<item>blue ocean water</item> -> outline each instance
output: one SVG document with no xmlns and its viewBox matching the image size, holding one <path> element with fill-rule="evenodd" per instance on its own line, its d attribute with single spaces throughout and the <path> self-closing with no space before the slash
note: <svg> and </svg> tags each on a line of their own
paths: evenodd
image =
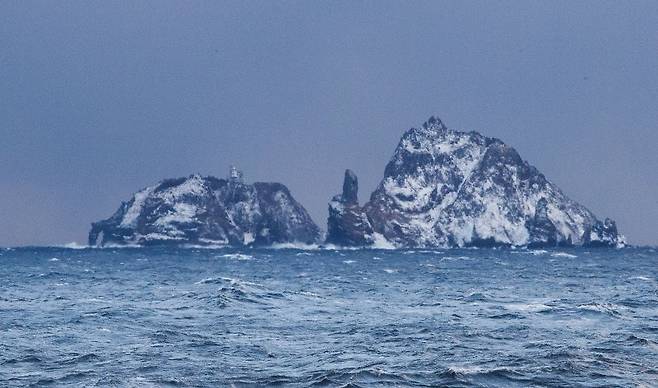
<svg viewBox="0 0 658 388">
<path fill-rule="evenodd" d="M 265 249 L 97 249 L 25 248 L 0 250 L 0 385 L 5 386 L 379 386 L 658 386 L 658 252 L 650 248 L 542 251 L 498 249 L 376 251 Z"/>
</svg>

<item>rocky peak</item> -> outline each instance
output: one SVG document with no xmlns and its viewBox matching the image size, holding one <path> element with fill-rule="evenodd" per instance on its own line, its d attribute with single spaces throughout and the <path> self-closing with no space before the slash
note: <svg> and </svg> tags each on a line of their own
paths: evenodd
<svg viewBox="0 0 658 388">
<path fill-rule="evenodd" d="M 347 169 L 344 175 L 343 190 L 341 195 L 335 195 L 329 204 L 329 212 L 326 243 L 344 246 L 364 246 L 371 245 L 374 240 L 374 236 L 372 227 L 365 211 L 358 204 L 358 180 L 356 174 L 351 170 Z"/>
<path fill-rule="evenodd" d="M 426 130 L 431 130 L 439 132 L 440 131 L 447 131 L 448 129 L 446 125 L 444 124 L 440 118 L 433 116 L 432 116 L 421 126 Z"/>
<path fill-rule="evenodd" d="M 341 198 L 342 202 L 349 204 L 358 204 L 358 180 L 356 175 L 351 169 L 346 169 L 344 176 L 343 189 Z"/>
<path fill-rule="evenodd" d="M 404 133 L 392 158 L 386 166 L 383 179 L 363 207 L 351 207 L 349 212 L 334 211 L 330 217 L 331 224 L 341 226 L 331 238 L 339 242 L 343 232 L 351 243 L 359 240 L 359 234 L 381 235 L 387 242 L 400 247 L 490 245 L 618 245 L 623 242 L 623 236 L 619 236 L 613 221 L 601 222 L 586 208 L 570 199 L 534 167 L 524 160 L 515 149 L 498 139 L 484 136 L 474 131 L 465 132 L 448 129 L 439 118 L 433 116 L 419 128 L 412 128 Z M 368 221 L 369 229 L 351 226 L 351 221 L 357 218 Z"/>
</svg>

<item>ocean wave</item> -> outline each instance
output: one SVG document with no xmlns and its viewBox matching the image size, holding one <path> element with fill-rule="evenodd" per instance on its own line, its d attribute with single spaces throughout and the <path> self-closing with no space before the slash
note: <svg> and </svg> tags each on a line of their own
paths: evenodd
<svg viewBox="0 0 658 388">
<path fill-rule="evenodd" d="M 493 319 L 502 319 L 506 320 L 511 319 L 523 319 L 525 318 L 521 315 L 517 313 L 511 312 L 505 312 L 501 313 L 488 315 L 488 318 Z"/>
<path fill-rule="evenodd" d="M 316 244 L 294 243 L 276 243 L 269 246 L 261 247 L 267 249 L 281 250 L 285 249 L 294 250 L 303 250 L 307 251 L 320 250 L 324 248 L 323 246 Z M 325 249 L 331 249 L 330 247 Z"/>
<path fill-rule="evenodd" d="M 72 249 L 77 250 L 81 250 L 88 249 L 91 247 L 90 246 L 77 243 L 78 242 L 71 242 L 61 246 L 61 248 Z"/>
<path fill-rule="evenodd" d="M 536 256 L 540 256 L 548 253 L 548 251 L 547 250 L 537 249 L 526 249 L 528 248 L 515 249 L 513 248 L 510 252 L 511 254 L 520 255 L 520 254 L 524 255 L 528 254 Z"/>
<path fill-rule="evenodd" d="M 658 348 L 657 344 L 654 341 L 631 334 L 626 338 L 624 342 L 632 346 L 646 346 L 654 349 Z"/>
<path fill-rule="evenodd" d="M 658 298 L 654 281 L 658 279 L 657 256 L 641 257 L 647 250 L 629 251 L 573 249 L 550 250 L 543 256 L 511 254 L 512 250 L 450 250 L 439 253 L 413 248 L 414 255 L 398 251 L 266 251 L 255 248 L 209 251 L 154 247 L 140 251 L 100 250 L 68 251 L 57 248 L 20 248 L 0 256 L 0 306 L 3 330 L 0 353 L 0 386 L 33 386 L 48 382 L 53 386 L 125 386 L 164 385 L 182 373 L 179 383 L 185 386 L 265 386 L 279 382 L 286 386 L 474 386 L 573 386 L 581 383 L 599 386 L 650 386 L 658 364 L 658 324 L 654 319 Z M 572 253 L 587 260 L 551 258 L 549 254 L 560 251 Z M 254 261 L 235 261 L 235 254 L 253 256 Z M 86 376 L 74 374 L 89 369 L 94 371 Z M 459 261 L 439 261 L 443 255 Z M 47 262 L 55 256 L 60 262 Z"/>
<path fill-rule="evenodd" d="M 576 258 L 579 256 L 563 252 L 555 252 L 550 255 L 551 257 L 562 258 Z"/>
<path fill-rule="evenodd" d="M 508 304 L 504 305 L 505 308 L 511 310 L 523 312 L 536 313 L 543 313 L 553 311 L 553 307 L 547 305 L 542 303 L 534 303 L 518 303 Z"/>
<path fill-rule="evenodd" d="M 655 279 L 652 279 L 648 277 L 644 276 L 634 276 L 627 279 L 632 280 L 639 280 L 649 282 L 655 282 Z"/>
<path fill-rule="evenodd" d="M 446 373 L 453 375 L 468 376 L 498 375 L 504 377 L 510 374 L 518 374 L 514 371 L 506 368 L 487 368 L 482 366 L 472 365 L 454 365 L 447 368 Z"/>
<path fill-rule="evenodd" d="M 204 284 L 226 284 L 242 286 L 250 286 L 263 287 L 261 284 L 244 281 L 236 278 L 226 277 L 209 277 L 193 283 L 197 285 Z"/>
<path fill-rule="evenodd" d="M 70 358 L 59 361 L 63 364 L 71 364 L 73 365 L 83 363 L 94 362 L 100 360 L 100 356 L 94 353 L 86 353 L 88 354 L 77 355 Z"/>
<path fill-rule="evenodd" d="M 618 317 L 622 315 L 621 311 L 626 309 L 621 306 L 615 304 L 607 303 L 598 303 L 594 302 L 592 303 L 583 304 L 576 306 L 579 310 L 588 312 L 604 314 L 611 316 Z"/>
<path fill-rule="evenodd" d="M 465 261 L 469 261 L 474 260 L 474 258 L 466 256 L 444 256 L 439 259 L 439 261 L 458 261 L 462 260 Z"/>
<path fill-rule="evenodd" d="M 179 246 L 176 248 L 183 249 L 196 249 L 215 250 L 219 250 L 228 249 L 232 248 L 232 246 L 224 244 L 184 244 Z M 248 247 L 244 247 L 242 248 L 246 248 Z"/>
<path fill-rule="evenodd" d="M 250 255 L 238 253 L 232 253 L 230 254 L 225 254 L 217 257 L 234 260 L 243 261 L 248 261 L 256 259 L 254 258 L 256 257 Z"/>
<path fill-rule="evenodd" d="M 464 300 L 470 302 L 476 302 L 485 301 L 489 299 L 489 297 L 484 294 L 480 292 L 472 292 L 465 297 Z"/>
<path fill-rule="evenodd" d="M 269 299 L 279 299 L 284 297 L 283 293 L 272 291 L 260 284 L 246 281 L 240 279 L 227 277 L 211 277 L 200 280 L 194 285 L 218 285 L 221 287 L 214 293 L 201 295 L 196 297 L 202 299 L 207 299 L 216 303 L 221 307 L 226 307 L 232 302 L 244 302 L 260 304 L 266 304 Z"/>
<path fill-rule="evenodd" d="M 4 361 L 0 362 L 0 365 L 7 365 L 23 363 L 41 363 L 43 360 L 39 357 L 35 355 L 26 355 L 26 356 L 19 358 L 11 358 Z"/>
</svg>

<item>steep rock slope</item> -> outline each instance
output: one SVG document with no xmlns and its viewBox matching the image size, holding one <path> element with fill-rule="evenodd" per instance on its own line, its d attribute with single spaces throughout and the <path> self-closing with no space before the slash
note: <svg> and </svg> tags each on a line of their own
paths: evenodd
<svg viewBox="0 0 658 388">
<path fill-rule="evenodd" d="M 486 246 L 503 245 L 526 246 L 583 245 L 619 246 L 624 244 L 624 237 L 618 234 L 614 221 L 607 219 L 602 223 L 588 209 L 572 200 L 535 168 L 522 159 L 516 150 L 497 139 L 486 137 L 476 132 L 461 132 L 448 129 L 439 119 L 432 117 L 420 128 L 412 128 L 404 134 L 385 170 L 384 178 L 363 208 L 352 202 L 345 212 L 330 211 L 329 224 L 345 224 L 341 229 L 329 228 L 328 241 L 342 241 L 347 245 L 368 245 L 378 234 L 397 247 L 448 246 Z M 352 218 L 359 218 L 359 224 L 351 228 Z"/>
</svg>

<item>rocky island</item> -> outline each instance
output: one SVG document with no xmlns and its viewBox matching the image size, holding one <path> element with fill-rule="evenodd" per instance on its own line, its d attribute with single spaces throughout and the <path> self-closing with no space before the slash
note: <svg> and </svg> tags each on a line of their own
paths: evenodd
<svg viewBox="0 0 658 388">
<path fill-rule="evenodd" d="M 348 246 L 374 246 L 383 242 L 398 247 L 526 246 L 531 247 L 572 246 L 624 246 L 624 237 L 618 233 L 615 222 L 609 219 L 601 221 L 588 209 L 569 198 L 534 167 L 520 157 L 515 149 L 498 139 L 484 136 L 476 132 L 464 132 L 448 129 L 439 118 L 432 117 L 419 128 L 412 128 L 404 134 L 384 172 L 384 178 L 365 204 L 360 206 L 357 198 L 358 188 L 357 177 L 351 170 L 346 171 L 342 194 L 335 196 L 329 204 L 327 243 Z"/>
<path fill-rule="evenodd" d="M 569 198 L 540 172 L 521 157 L 516 150 L 498 139 L 484 136 L 477 132 L 465 132 L 448 129 L 439 118 L 432 117 L 419 128 L 412 128 L 405 132 L 384 172 L 384 177 L 364 205 L 358 203 L 358 176 L 351 170 L 345 171 L 342 193 L 333 197 L 329 204 L 326 243 L 335 246 L 360 247 L 462 247 L 523 246 L 530 247 L 585 246 L 619 247 L 625 245 L 625 239 L 617 230 L 615 222 L 606 218 L 603 222 L 585 207 Z M 287 243 L 315 244 L 321 241 L 321 232 L 302 205 L 297 202 L 286 187 L 279 183 L 244 183 L 241 172 L 233 167 L 227 179 L 194 175 L 185 178 L 167 179 L 136 193 L 108 219 L 93 223 L 89 236 L 89 245 L 207 245 L 262 246 Z"/>
<path fill-rule="evenodd" d="M 259 182 L 252 184 L 244 184 L 241 172 L 232 167 L 229 179 L 193 175 L 186 178 L 168 179 L 138 192 L 127 202 L 123 202 L 117 211 L 108 219 L 93 223 L 89 236 L 89 246 L 124 245 L 179 245 L 183 244 L 204 245 L 262 246 L 280 243 L 316 243 L 320 238 L 320 230 L 303 207 L 293 197 L 284 184 Z"/>
</svg>

